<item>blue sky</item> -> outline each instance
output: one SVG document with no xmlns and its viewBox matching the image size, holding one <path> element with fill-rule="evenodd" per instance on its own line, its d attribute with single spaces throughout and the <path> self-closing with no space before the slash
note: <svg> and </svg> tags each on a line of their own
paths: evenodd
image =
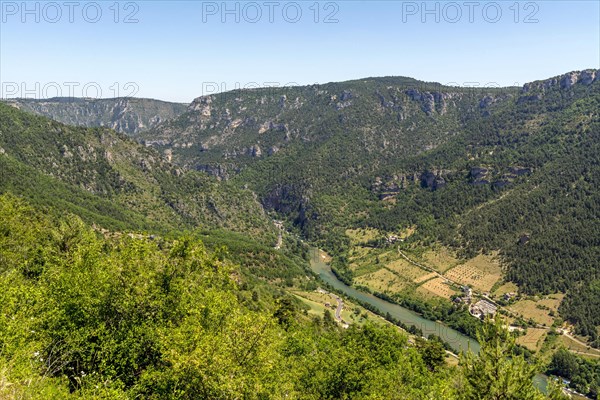
<svg viewBox="0 0 600 400">
<path fill-rule="evenodd" d="M 445 2 L 399 1 L 372 2 L 360 1 L 298 1 L 214 2 L 198 1 L 176 2 L 154 1 L 117 2 L 113 1 L 74 1 L 71 7 L 63 1 L 26 3 L 1 0 L 0 5 L 0 78 L 3 97 L 44 97 L 58 94 L 95 97 L 134 96 L 188 102 L 200 95 L 241 87 L 322 83 L 367 77 L 395 75 L 458 85 L 513 85 L 585 68 L 600 68 L 600 7 L 598 1 L 470 1 Z"/>
</svg>

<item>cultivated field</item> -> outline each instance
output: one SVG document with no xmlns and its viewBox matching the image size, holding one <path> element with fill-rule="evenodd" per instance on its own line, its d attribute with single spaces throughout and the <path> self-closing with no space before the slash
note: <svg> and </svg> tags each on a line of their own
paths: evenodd
<svg viewBox="0 0 600 400">
<path fill-rule="evenodd" d="M 438 296 L 443 298 L 448 299 L 457 292 L 451 288 L 448 284 L 446 284 L 443 278 L 438 277 L 430 280 L 421 285 L 416 291 L 427 296 Z"/>
<path fill-rule="evenodd" d="M 521 300 L 507 307 L 507 309 L 527 320 L 531 319 L 537 323 L 542 325 L 551 326 L 554 320 L 554 318 L 549 315 L 550 311 L 556 313 L 561 300 L 562 300 L 563 295 L 555 294 L 544 299 L 536 301 L 532 300 Z"/>
<path fill-rule="evenodd" d="M 369 257 L 369 253 L 373 250 L 371 248 L 359 246 L 355 246 L 351 247 L 349 252 L 349 256 L 351 260 L 358 260 L 362 258 Z"/>
<path fill-rule="evenodd" d="M 489 292 L 493 286 L 502 277 L 502 271 L 500 263 L 496 257 L 487 255 L 478 255 L 472 259 L 447 271 L 444 275 L 451 279 L 464 285 L 470 285 L 477 290 L 483 292 Z"/>
<path fill-rule="evenodd" d="M 383 266 L 374 262 L 364 262 L 360 263 L 351 263 L 349 267 L 353 273 L 354 277 L 358 277 L 376 272 L 381 269 Z"/>
<path fill-rule="evenodd" d="M 516 342 L 521 345 L 532 351 L 538 351 L 541 347 L 543 343 L 547 330 L 540 328 L 533 328 L 529 327 L 526 334 L 517 338 Z"/>
<path fill-rule="evenodd" d="M 495 290 L 493 294 L 499 297 L 507 293 L 517 293 L 518 291 L 518 286 L 512 282 L 508 282 L 503 284 Z"/>
<path fill-rule="evenodd" d="M 414 283 L 421 283 L 436 277 L 438 275 L 434 272 L 428 274 L 420 276 L 413 280 Z"/>
<path fill-rule="evenodd" d="M 556 313 L 560 304 L 564 298 L 564 294 L 560 293 L 549 295 L 545 298 L 540 300 L 538 303 L 549 308 L 555 312 Z"/>
<path fill-rule="evenodd" d="M 584 346 L 580 343 L 579 343 L 564 335 L 560 335 L 560 343 L 570 350 L 580 355 L 586 356 L 590 358 L 600 358 L 600 350 L 592 348 L 588 346 Z"/>
<path fill-rule="evenodd" d="M 426 251 L 422 256 L 423 262 L 425 265 L 429 266 L 442 273 L 455 266 L 459 264 L 460 260 L 455 257 L 450 250 L 444 247 L 439 247 L 434 249 Z"/>
<path fill-rule="evenodd" d="M 357 275 L 361 275 L 356 273 L 357 270 L 365 269 L 365 271 L 369 271 L 371 269 L 371 265 L 374 264 L 371 253 L 373 249 L 365 247 L 359 246 L 354 246 L 350 248 L 349 255 L 349 268 Z"/>
<path fill-rule="evenodd" d="M 359 244 L 369 242 L 367 241 L 373 240 L 380 236 L 379 230 L 371 228 L 365 229 L 360 228 L 358 229 L 348 229 L 344 232 L 350 238 L 351 244 L 356 245 L 354 244 Z"/>
<path fill-rule="evenodd" d="M 351 256 L 349 266 L 355 277 L 375 272 L 384 267 L 384 265 L 397 257 L 394 251 L 389 251 L 381 252 L 381 250 L 369 248 L 358 247 L 354 247 L 351 254 L 354 254 L 354 249 L 361 249 L 359 253 L 356 253 L 356 256 Z"/>
<path fill-rule="evenodd" d="M 404 259 L 400 258 L 389 263 L 386 263 L 385 267 L 391 270 L 396 273 L 400 276 L 409 280 L 415 281 L 424 276 L 430 275 L 428 272 L 410 263 Z"/>
<path fill-rule="evenodd" d="M 409 282 L 399 278 L 391 272 L 385 269 L 381 269 L 377 271 L 355 278 L 357 284 L 366 286 L 373 290 L 380 292 L 384 292 L 397 293 L 402 291 L 409 286 Z"/>
</svg>

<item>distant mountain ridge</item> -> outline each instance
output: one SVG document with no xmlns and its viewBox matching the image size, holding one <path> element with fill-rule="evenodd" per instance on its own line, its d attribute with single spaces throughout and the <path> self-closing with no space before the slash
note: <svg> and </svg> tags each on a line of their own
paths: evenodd
<svg viewBox="0 0 600 400">
<path fill-rule="evenodd" d="M 23 110 L 47 117 L 69 125 L 91 127 L 105 127 L 110 128 L 118 132 L 133 135 L 155 127 L 165 121 L 176 117 L 186 110 L 186 104 L 168 102 L 152 99 L 132 98 L 92 99 L 61 97 L 63 98 L 37 99 L 17 99 L 3 100 L 8 104 Z"/>
<path fill-rule="evenodd" d="M 308 144 L 321 145 L 327 143 L 339 132 L 346 131 L 361 144 L 364 150 L 380 157 L 394 157 L 428 150 L 435 147 L 449 138 L 460 129 L 461 119 L 468 115 L 486 112 L 497 103 L 515 96 L 519 88 L 494 88 L 482 89 L 450 87 L 403 77 L 383 77 L 307 86 L 242 90 L 198 97 L 188 107 L 185 113 L 137 135 L 146 144 L 162 150 L 177 163 L 193 169 L 199 169 L 223 175 L 227 167 L 237 170 L 257 160 L 266 158 L 284 149 Z"/>
</svg>

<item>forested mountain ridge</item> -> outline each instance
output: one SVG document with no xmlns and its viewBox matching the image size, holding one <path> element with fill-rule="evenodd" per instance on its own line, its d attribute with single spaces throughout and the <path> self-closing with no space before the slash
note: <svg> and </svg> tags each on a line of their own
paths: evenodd
<svg viewBox="0 0 600 400">
<path fill-rule="evenodd" d="M 600 271 L 597 262 L 600 257 L 600 236 L 597 229 L 600 206 L 599 176 L 600 148 L 600 86 L 593 72 L 585 71 L 527 85 L 515 101 L 489 117 L 471 121 L 461 141 L 441 146 L 425 158 L 428 168 L 440 167 L 458 172 L 444 177 L 447 185 L 443 191 L 423 195 L 431 201 L 430 215 L 434 215 L 436 232 L 430 231 L 430 235 L 446 243 L 453 243 L 470 253 L 500 249 L 508 265 L 507 278 L 517 283 L 524 292 L 532 294 L 538 293 L 567 292 L 560 310 L 564 317 L 577 325 L 578 332 L 590 337 L 598 345 L 597 327 L 600 323 L 600 293 L 597 289 Z M 419 212 L 398 198 L 398 208 L 382 214 L 381 223 L 388 224 L 402 220 L 407 223 L 406 213 Z M 427 200 L 414 196 L 420 204 Z"/>
<path fill-rule="evenodd" d="M 244 273 L 256 279 L 288 281 L 305 274 L 306 262 L 303 246 L 295 239 L 287 235 L 279 239 L 280 231 L 263 209 L 255 194 L 250 191 L 194 171 L 187 171 L 171 164 L 155 151 L 139 144 L 124 135 L 107 128 L 73 127 L 22 111 L 0 102 L 0 192 L 21 196 L 37 207 L 43 207 L 49 212 L 59 215 L 70 213 L 78 216 L 101 231 L 116 234 L 127 232 L 167 235 L 179 235 L 186 231 L 194 232 L 194 237 L 201 237 L 209 248 L 214 249 L 225 246 L 229 249 L 231 259 L 242 265 Z M 279 251 L 274 248 L 280 240 L 285 246 Z"/>
<path fill-rule="evenodd" d="M 350 154 L 356 141 L 360 147 L 362 161 L 376 162 L 372 169 L 387 166 L 392 161 L 431 150 L 443 143 L 456 141 L 454 137 L 462 133 L 468 123 L 476 123 L 515 104 L 525 110 L 537 103 L 550 104 L 547 110 L 536 109 L 536 113 L 549 111 L 584 94 L 579 87 L 597 87 L 598 73 L 594 70 L 586 70 L 526 84 L 521 88 L 471 88 L 451 87 L 399 77 L 375 78 L 321 85 L 241 90 L 200 97 L 194 100 L 183 114 L 137 136 L 147 144 L 163 150 L 178 164 L 223 175 L 227 166 L 232 167 L 232 172 L 286 149 L 294 149 L 312 145 Z M 346 136 L 340 138 L 336 137 L 341 133 Z"/>
<path fill-rule="evenodd" d="M 167 221 L 192 226 L 203 220 L 206 226 L 218 226 L 239 232 L 265 234 L 266 245 L 275 243 L 276 233 L 256 201 L 287 219 L 304 237 L 335 254 L 335 271 L 352 279 L 344 261 L 349 243 L 347 228 L 372 227 L 393 234 L 415 226 L 417 231 L 406 241 L 407 246 L 437 242 L 453 247 L 465 256 L 498 250 L 508 269 L 505 277 L 519 284 L 524 294 L 567 292 L 560 313 L 594 341 L 597 337 L 598 283 L 597 185 L 599 74 L 597 70 L 584 70 L 530 83 L 520 88 L 475 89 L 450 87 L 403 78 L 376 78 L 303 87 L 254 89 L 197 98 L 182 115 L 138 136 L 149 147 L 157 148 L 162 155 L 130 142 L 113 157 L 111 149 L 88 152 L 79 138 L 70 143 L 50 138 L 33 148 L 2 146 L 8 156 L 18 154 L 22 162 L 3 169 L 15 188 L 26 187 L 15 183 L 26 167 L 44 171 L 43 180 L 58 178 L 72 191 L 74 183 L 78 193 L 55 198 L 79 199 L 79 207 L 89 212 L 91 203 L 99 210 L 93 217 L 112 215 L 111 222 L 138 219 L 142 213 L 162 225 Z M 219 184 L 187 169 L 206 171 L 229 181 Z M 240 203 L 228 203 L 240 195 L 223 195 L 227 190 L 242 193 Z M 52 141 L 64 145 L 46 154 Z"/>
<path fill-rule="evenodd" d="M 300 87 L 268 88 L 235 91 L 200 97 L 192 102 L 184 114 L 138 136 L 147 144 L 162 149 L 179 164 L 192 168 L 207 170 L 218 175 L 227 175 L 228 167 L 233 173 L 244 166 L 284 150 L 301 149 L 305 146 L 332 146 L 343 135 L 344 142 L 335 150 L 345 153 L 354 144 L 359 145 L 362 152 L 374 157 L 388 159 L 418 153 L 435 147 L 457 134 L 463 120 L 469 115 L 483 113 L 493 102 L 501 102 L 512 97 L 517 88 L 491 89 L 474 89 L 450 87 L 399 77 L 387 77 Z"/>
<path fill-rule="evenodd" d="M 97 99 L 73 98 L 59 98 L 45 99 L 28 99 L 24 98 L 3 100 L 8 104 L 23 110 L 47 117 L 69 125 L 91 127 L 105 127 L 113 129 L 118 132 L 130 135 L 153 128 L 164 121 L 174 118 L 184 112 L 186 108 L 185 104 L 168 102 L 153 99 L 131 98 Z"/>
</svg>

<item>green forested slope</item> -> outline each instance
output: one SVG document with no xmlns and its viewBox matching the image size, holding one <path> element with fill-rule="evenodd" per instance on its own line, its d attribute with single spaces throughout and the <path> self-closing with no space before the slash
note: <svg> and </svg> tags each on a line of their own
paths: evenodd
<svg viewBox="0 0 600 400">
<path fill-rule="evenodd" d="M 481 91 L 473 98 L 423 85 L 418 94 L 392 86 L 412 82 L 381 78 L 373 94 L 370 81 L 331 86 L 332 93 L 307 88 L 323 101 L 288 111 L 297 118 L 280 131 L 276 124 L 260 134 L 281 148 L 265 154 L 255 148 L 250 132 L 259 127 L 247 119 L 241 136 L 211 126 L 229 118 L 223 109 L 204 120 L 202 99 L 181 119 L 166 125 L 209 140 L 196 149 L 188 137 L 162 155 L 107 129 L 73 128 L 0 104 L 0 257 L 0 398 L 106 398 L 493 399 L 539 399 L 543 396 L 532 387 L 532 376 L 542 368 L 513 354 L 514 337 L 503 330 L 501 318 L 480 331 L 481 355 L 462 356 L 458 367 L 446 366 L 441 343 L 417 339 L 414 346 L 396 327 L 370 323 L 341 330 L 329 314 L 311 319 L 281 287 L 304 281 L 305 244 L 285 234 L 283 250 L 274 250 L 278 232 L 260 204 L 287 218 L 287 226 L 336 254 L 335 265 L 343 271 L 348 241 L 346 228 L 371 226 L 393 233 L 414 225 L 418 229 L 403 245 L 422 247 L 436 241 L 451 245 L 465 255 L 499 249 L 510 266 L 507 276 L 529 292 L 568 291 L 560 312 L 577 324 L 580 332 L 594 338 L 598 306 L 597 250 L 598 83 L 562 86 L 563 78 L 533 85 L 523 92 Z M 232 178 L 225 183 L 166 161 L 171 156 L 178 163 Z M 329 109 L 304 131 L 298 131 L 311 117 Z M 282 106 L 304 103 L 286 95 Z M 189 122 L 207 123 L 207 133 Z M 386 89 L 391 101 L 376 96 Z M 380 104 L 380 115 L 369 107 Z M 263 95 L 251 99 L 260 106 Z"/>
<path fill-rule="evenodd" d="M 599 317 L 600 294 L 597 290 L 600 271 L 597 263 L 600 258 L 600 238 L 598 227 L 600 204 L 599 178 L 600 174 L 600 87 L 596 84 L 575 86 L 569 92 L 559 88 L 547 89 L 537 98 L 522 97 L 512 104 L 507 104 L 490 117 L 469 122 L 460 141 L 444 145 L 419 160 L 430 168 L 444 168 L 455 172 L 447 174 L 445 188 L 431 192 L 420 189 L 398 195 L 398 206 L 379 214 L 375 225 L 393 229 L 395 224 L 403 225 L 416 224 L 422 229 L 415 238 L 434 238 L 461 248 L 466 255 L 499 249 L 510 266 L 507 277 L 518 284 L 525 293 L 567 292 L 567 297 L 560 311 L 571 321 L 577 324 L 579 332 L 596 340 Z M 478 168 L 487 168 L 486 183 L 478 182 L 472 172 Z M 510 172 L 519 169 L 528 171 L 520 176 Z"/>
<path fill-rule="evenodd" d="M 57 205 L 71 211 L 70 207 L 92 208 L 106 220 L 113 219 L 116 225 L 110 227 L 129 226 L 139 228 L 185 229 L 198 227 L 209 228 L 220 227 L 235 231 L 263 234 L 266 239 L 275 241 L 274 228 L 251 193 L 193 172 L 185 172 L 171 165 L 151 149 L 146 148 L 109 129 L 71 127 L 0 104 L 0 160 L 3 164 L 0 188 L 4 191 L 8 190 L 27 196 L 35 202 Z"/>
</svg>

